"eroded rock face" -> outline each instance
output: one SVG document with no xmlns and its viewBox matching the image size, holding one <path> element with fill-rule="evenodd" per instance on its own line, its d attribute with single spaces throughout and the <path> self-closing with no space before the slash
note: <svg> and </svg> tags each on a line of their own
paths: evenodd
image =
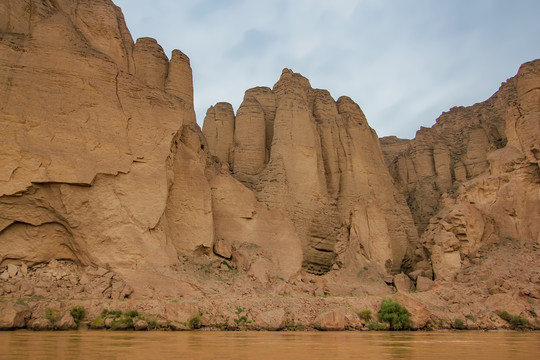
<svg viewBox="0 0 540 360">
<path fill-rule="evenodd" d="M 326 90 L 312 89 L 308 80 L 286 68 L 273 89 L 260 87 L 248 90 L 235 117 L 230 106 L 225 115 L 219 115 L 218 110 L 226 107 L 221 103 L 209 109 L 202 132 L 213 140 L 209 143 L 211 153 L 228 162 L 233 176 L 256 194 L 257 200 L 274 210 L 284 213 L 291 219 L 302 247 L 304 269 L 316 274 L 324 274 L 337 263 L 346 267 L 364 266 L 368 263 L 376 264 L 382 272 L 399 269 L 408 243 L 416 241 L 416 232 L 404 200 L 395 189 L 384 162 L 375 132 L 369 127 L 361 110 L 350 98 L 342 97 L 336 102 Z M 226 123 L 226 129 L 234 129 L 233 142 L 229 130 L 223 130 Z M 234 127 L 229 123 L 234 119 Z"/>
<path fill-rule="evenodd" d="M 133 291 L 141 296 L 159 296 L 201 293 L 193 279 L 176 274 L 179 256 L 211 256 L 216 236 L 267 247 L 266 258 L 279 276 L 291 276 L 300 270 L 301 260 L 298 238 L 289 219 L 277 210 L 269 211 L 245 187 L 228 175 L 220 175 L 221 164 L 208 153 L 208 144 L 194 118 L 192 77 L 189 57 L 177 50 L 173 51 L 170 62 L 155 39 L 143 38 L 134 43 L 126 27 L 121 11 L 110 1 L 63 0 L 54 2 L 40 2 L 27 7 L 24 2 L 13 2 L 0 6 L 0 79 L 4 85 L 0 91 L 1 104 L 0 185 L 0 264 L 32 266 L 62 259 L 84 267 L 97 267 L 113 271 L 119 279 L 133 286 Z M 227 118 L 228 108 L 217 105 L 213 117 L 224 122 L 218 137 L 228 137 L 232 146 L 234 119 Z M 9 283 L 4 293 L 12 294 L 14 278 L 6 271 L 1 274 Z M 219 155 L 224 164 L 228 163 L 228 148 L 224 147 Z M 245 131 L 250 131 L 249 109 L 246 102 Z M 230 223 L 238 224 L 238 236 L 226 230 Z M 244 141 L 245 157 L 250 158 L 251 145 Z M 266 157 L 264 149 L 257 162 L 264 164 Z M 237 207 L 224 208 L 231 200 Z M 246 211 L 250 213 L 253 221 L 244 216 Z M 266 142 L 264 131 L 260 140 Z"/>
<path fill-rule="evenodd" d="M 126 27 L 120 10 L 109 1 L 59 1 L 55 2 L 40 2 L 32 12 L 20 2 L 12 2 L 1 11 L 0 77 L 5 85 L 0 91 L 2 122 L 0 186 L 0 262 L 5 259 L 22 259 L 31 263 L 48 262 L 54 258 L 69 259 L 83 264 L 114 268 L 169 264 L 177 258 L 174 243 L 166 239 L 168 230 L 163 221 L 169 189 L 168 175 L 171 170 L 168 160 L 175 155 L 171 145 L 192 111 L 189 94 L 174 89 L 189 89 L 192 83 L 185 68 L 187 60 L 174 54 L 170 65 L 156 41 L 142 38 L 135 46 Z"/>
<path fill-rule="evenodd" d="M 538 215 L 540 211 L 540 176 L 538 152 L 540 137 L 540 60 L 522 65 L 516 77 L 510 79 L 487 101 L 465 108 L 454 108 L 440 117 L 432 128 L 420 130 L 412 141 L 393 138 L 381 138 L 386 160 L 400 190 L 406 197 L 417 227 L 422 235 L 417 246 L 412 246 L 406 268 L 433 271 L 435 278 L 453 280 L 467 259 L 475 256 L 481 247 L 513 239 L 535 242 L 540 238 Z"/>
</svg>

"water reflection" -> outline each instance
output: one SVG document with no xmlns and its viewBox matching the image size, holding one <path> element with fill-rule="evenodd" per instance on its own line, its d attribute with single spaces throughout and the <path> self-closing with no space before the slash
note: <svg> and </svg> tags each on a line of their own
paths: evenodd
<svg viewBox="0 0 540 360">
<path fill-rule="evenodd" d="M 120 332 L 98 331 L 60 332 L 38 332 L 18 331 L 0 333 L 0 359 L 127 359 L 250 359 L 394 359 L 454 359 L 458 358 L 497 359 L 519 358 L 524 360 L 540 358 L 540 333 L 490 332 L 329 332 L 181 332 Z"/>
</svg>

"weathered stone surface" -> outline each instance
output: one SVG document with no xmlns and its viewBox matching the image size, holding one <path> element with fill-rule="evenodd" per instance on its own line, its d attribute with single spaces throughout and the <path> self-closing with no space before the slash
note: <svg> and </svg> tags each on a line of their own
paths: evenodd
<svg viewBox="0 0 540 360">
<path fill-rule="evenodd" d="M 322 330 L 337 331 L 345 329 L 345 324 L 346 318 L 344 309 L 334 309 L 336 310 L 331 310 L 323 313 L 319 315 L 315 321 L 315 325 L 317 329 Z"/>
<path fill-rule="evenodd" d="M 352 273 L 368 262 L 376 263 L 381 273 L 399 270 L 408 242 L 416 242 L 416 232 L 403 198 L 396 192 L 383 159 L 375 132 L 368 126 L 364 114 L 350 98 L 342 97 L 336 102 L 327 91 L 312 89 L 307 78 L 286 69 L 272 90 L 268 88 L 256 88 L 248 90 L 236 116 L 234 130 L 234 157 L 232 161 L 233 176 L 255 193 L 257 200 L 272 210 L 278 210 L 291 219 L 302 247 L 303 267 L 312 273 L 325 274 L 337 263 L 350 268 Z M 214 137 L 214 111 L 211 107 L 205 132 Z M 229 143 L 227 134 L 222 143 Z"/>
<path fill-rule="evenodd" d="M 217 238 L 214 243 L 213 251 L 216 254 L 227 259 L 230 259 L 232 255 L 232 247 L 231 243 L 227 240 L 223 238 Z"/>
<path fill-rule="evenodd" d="M 205 118 L 202 131 L 208 143 L 209 150 L 211 154 L 217 156 L 223 164 L 231 165 L 234 139 L 235 115 L 231 104 L 222 102 L 208 108 Z"/>
<path fill-rule="evenodd" d="M 262 107 L 256 99 L 248 96 L 244 100 L 237 111 L 234 126 L 234 152 L 233 171 L 249 175 L 256 175 L 263 169 L 266 159 L 266 126 L 264 112 Z"/>
<path fill-rule="evenodd" d="M 395 286 L 398 291 L 410 292 L 414 291 L 415 287 L 413 281 L 406 275 L 407 274 L 401 273 L 394 276 L 393 282 Z"/>
<path fill-rule="evenodd" d="M 50 330 L 50 325 L 51 325 L 49 320 L 42 318 L 38 318 L 36 319 L 32 319 L 28 321 L 27 328 L 32 330 L 39 331 L 45 331 Z"/>
<path fill-rule="evenodd" d="M 426 326 L 427 322 L 430 320 L 431 314 L 427 306 L 420 301 L 413 297 L 402 292 L 399 292 L 394 295 L 393 300 L 397 302 L 406 308 L 410 315 L 410 322 L 412 327 L 416 329 L 422 328 Z"/>
<path fill-rule="evenodd" d="M 212 191 L 212 206 L 215 222 L 216 239 L 224 239 L 234 244 L 250 243 L 259 246 L 267 251 L 276 265 L 280 276 L 290 277 L 301 269 L 302 257 L 301 243 L 290 220 L 278 209 L 267 210 L 266 206 L 258 202 L 253 192 L 227 174 L 222 173 L 211 180 L 210 184 Z"/>
<path fill-rule="evenodd" d="M 8 302 L 0 302 L 0 330 L 4 330 L 22 328 L 26 326 L 27 321 L 30 317 L 31 313 L 30 309 L 26 306 L 12 303 Z"/>
<path fill-rule="evenodd" d="M 162 48 L 155 39 L 149 38 L 138 38 L 134 46 L 133 55 L 136 66 L 136 76 L 143 80 L 147 85 L 158 88 L 163 90 L 165 86 L 165 81 L 167 77 L 169 62 Z"/>
<path fill-rule="evenodd" d="M 274 309 L 269 311 L 259 312 L 257 319 L 257 323 L 261 328 L 278 330 L 284 328 L 286 321 L 286 313 L 284 309 Z"/>
<path fill-rule="evenodd" d="M 120 11 L 110 2 L 62 1 L 55 3 L 41 3 L 39 12 L 32 14 L 6 8 L 3 16 L 10 18 L 20 16 L 20 21 L 32 24 L 22 34 L 15 35 L 10 27 L 0 42 L 1 77 L 6 84 L 8 73 L 13 85 L 0 91 L 0 98 L 11 99 L 2 109 L 2 132 L 0 184 L 0 210 L 3 220 L 0 234 L 1 258 L 26 259 L 31 263 L 47 262 L 56 257 L 92 264 L 129 268 L 137 262 L 163 264 L 174 262 L 174 252 L 165 241 L 164 233 L 148 231 L 156 228 L 164 212 L 167 195 L 167 161 L 173 136 L 183 126 L 184 102 L 158 89 L 146 87 L 134 78 L 133 44 Z"/>
<path fill-rule="evenodd" d="M 19 269 L 16 265 L 12 264 L 8 264 L 7 269 L 7 273 L 8 273 L 10 277 L 15 277 L 17 274 L 19 270 Z"/>
<path fill-rule="evenodd" d="M 134 324 L 134 330 L 139 331 L 143 331 L 148 329 L 148 324 L 145 320 L 139 319 L 141 320 L 137 320 Z"/>
<path fill-rule="evenodd" d="M 165 91 L 174 95 L 183 100 L 184 103 L 188 105 L 192 110 L 193 106 L 193 85 L 192 72 L 189 58 L 179 50 L 174 50 L 169 64 L 167 78 L 165 84 Z M 189 121 L 195 121 L 195 118 L 190 116 Z"/>
<path fill-rule="evenodd" d="M 410 248 L 404 268 L 408 270 L 420 269 L 428 271 L 431 267 L 436 279 L 452 280 L 464 265 L 484 246 L 495 243 L 499 244 L 508 238 L 536 242 L 540 237 L 540 229 L 536 214 L 540 213 L 540 186 L 538 182 L 539 171 L 537 150 L 540 131 L 538 105 L 540 101 L 540 60 L 522 65 L 516 77 L 510 79 L 487 101 L 465 108 L 454 108 L 440 117 L 431 129 L 422 128 L 413 140 L 406 142 L 393 139 L 382 139 L 383 149 L 392 174 L 402 193 L 406 196 L 417 227 L 422 234 L 418 244 Z"/>
<path fill-rule="evenodd" d="M 422 128 L 414 140 L 382 139 L 383 152 L 361 109 L 347 96 L 334 100 L 328 91 L 313 89 L 307 79 L 286 69 L 273 88 L 258 87 L 248 90 L 236 117 L 230 104 L 219 103 L 208 111 L 203 133 L 195 122 L 191 68 L 187 55 L 175 50 L 169 61 L 156 41 L 145 37 L 134 43 L 119 9 L 110 1 L 60 0 L 0 5 L 0 82 L 0 186 L 0 295 L 15 298 L 76 299 L 77 303 L 90 299 L 94 317 L 100 314 L 99 304 L 135 297 L 139 299 L 190 298 L 204 303 L 175 310 L 163 304 L 140 308 L 182 322 L 204 311 L 225 316 L 207 324 L 235 326 L 235 312 L 228 299 L 260 299 L 259 308 L 246 310 L 246 317 L 275 310 L 273 301 L 287 303 L 286 317 L 277 312 L 268 319 L 254 319 L 254 323 L 288 327 L 301 322 L 311 327 L 322 310 L 341 307 L 344 300 L 332 297 L 354 295 L 350 302 L 369 301 L 367 295 L 389 296 L 393 290 L 383 282 L 406 280 L 406 275 L 388 276 L 404 271 L 417 282 L 419 292 L 437 283 L 431 290 L 411 296 L 450 324 L 457 318 L 477 319 L 471 326 L 479 328 L 502 326 L 489 316 L 505 302 L 531 322 L 540 293 L 538 257 L 540 198 L 539 180 L 539 61 L 528 63 L 489 100 L 468 108 L 455 108 L 440 117 L 433 129 Z M 359 328 L 357 316 L 344 309 L 344 328 Z M 339 312 L 319 321 L 342 328 Z M 41 315 L 46 305 L 32 309 Z M 63 305 L 62 313 L 77 304 Z M 361 308 L 377 306 L 356 303 Z"/>
<path fill-rule="evenodd" d="M 195 301 L 183 301 L 176 303 L 167 303 L 165 309 L 165 313 L 167 320 L 172 321 L 176 321 L 185 323 L 191 318 L 200 314 L 199 304 Z"/>
<path fill-rule="evenodd" d="M 434 284 L 433 280 L 427 278 L 423 276 L 418 276 L 416 280 L 416 290 L 419 292 L 423 292 L 431 290 L 433 288 Z"/>
<path fill-rule="evenodd" d="M 65 313 L 58 321 L 56 325 L 59 330 L 69 330 L 76 329 L 77 325 L 74 320 L 70 313 Z"/>
</svg>

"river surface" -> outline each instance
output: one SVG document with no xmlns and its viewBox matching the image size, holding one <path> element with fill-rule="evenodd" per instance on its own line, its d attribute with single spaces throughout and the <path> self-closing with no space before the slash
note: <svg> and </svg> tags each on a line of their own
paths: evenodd
<svg viewBox="0 0 540 360">
<path fill-rule="evenodd" d="M 15 331 L 11 332 L 0 332 L 0 359 L 185 359 L 311 359 L 433 359 L 437 360 L 446 359 L 520 359 L 540 359 L 540 332 L 525 333 L 504 331 L 482 332 L 471 331 L 455 332 L 204 332 L 122 332 L 100 331 L 45 332 Z"/>
</svg>

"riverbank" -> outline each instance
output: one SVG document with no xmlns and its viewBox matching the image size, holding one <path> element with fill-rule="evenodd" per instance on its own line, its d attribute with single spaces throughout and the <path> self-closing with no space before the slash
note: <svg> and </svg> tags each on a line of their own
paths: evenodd
<svg viewBox="0 0 540 360">
<path fill-rule="evenodd" d="M 0 330 L 24 329 L 43 330 L 105 329 L 116 330 L 169 330 L 173 331 L 192 330 L 269 330 L 273 331 L 346 330 L 387 330 L 389 325 L 378 317 L 383 299 L 389 298 L 406 308 L 410 318 L 410 330 L 438 330 L 442 329 L 475 330 L 518 329 L 539 330 L 540 323 L 535 316 L 524 317 L 504 311 L 488 311 L 476 317 L 439 310 L 420 302 L 421 294 L 407 294 L 399 292 L 389 297 L 379 296 L 351 297 L 268 297 L 189 299 L 128 299 L 124 300 L 76 299 L 49 300 L 36 298 L 22 298 L 16 299 L 0 298 Z"/>
</svg>

